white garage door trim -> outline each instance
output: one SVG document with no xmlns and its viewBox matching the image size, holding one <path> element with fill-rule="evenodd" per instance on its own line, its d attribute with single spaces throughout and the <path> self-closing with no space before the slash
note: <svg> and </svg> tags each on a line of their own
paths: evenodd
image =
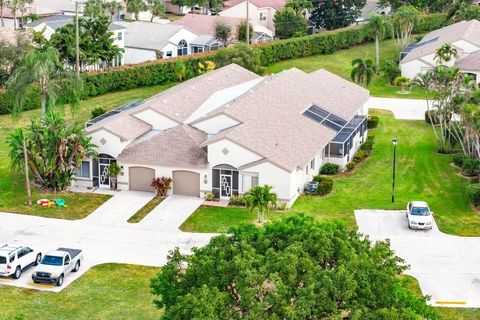
<svg viewBox="0 0 480 320">
<path fill-rule="evenodd" d="M 200 174 L 195 172 L 182 170 L 173 171 L 173 194 L 185 195 L 189 196 L 200 197 Z"/>
<path fill-rule="evenodd" d="M 154 192 L 150 185 L 152 180 L 155 176 L 155 170 L 147 167 L 135 167 L 129 167 L 129 189 L 137 191 L 143 191 Z"/>
</svg>

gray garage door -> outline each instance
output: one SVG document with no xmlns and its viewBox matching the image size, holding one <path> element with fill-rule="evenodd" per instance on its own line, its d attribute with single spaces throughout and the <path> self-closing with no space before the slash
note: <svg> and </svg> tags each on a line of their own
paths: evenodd
<svg viewBox="0 0 480 320">
<path fill-rule="evenodd" d="M 187 171 L 173 171 L 173 194 L 185 195 L 199 197 L 200 189 L 200 177 L 198 173 Z"/>
<path fill-rule="evenodd" d="M 130 190 L 143 191 L 148 191 L 153 192 L 151 185 L 152 180 L 155 176 L 155 173 L 154 169 L 147 168 L 143 167 L 129 167 L 129 180 Z"/>
</svg>

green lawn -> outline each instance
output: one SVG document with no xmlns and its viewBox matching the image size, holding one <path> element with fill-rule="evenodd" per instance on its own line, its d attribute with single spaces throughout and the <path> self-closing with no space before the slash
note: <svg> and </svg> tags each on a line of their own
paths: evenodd
<svg viewBox="0 0 480 320">
<path fill-rule="evenodd" d="M 68 193 L 54 194 L 41 192 L 37 190 L 32 190 L 32 199 L 35 201 L 41 198 L 53 199 L 58 197 L 67 200 L 67 208 L 45 208 L 35 205 L 30 207 L 25 204 L 26 198 L 24 178 L 22 173 L 16 173 L 11 171 L 8 155 L 8 147 L 6 143 L 6 138 L 13 129 L 20 126 L 25 126 L 31 118 L 40 114 L 40 109 L 25 112 L 19 122 L 14 123 L 10 115 L 0 115 L 0 211 L 69 219 L 81 219 L 89 214 L 109 198 L 109 196 L 94 194 L 87 194 Z M 90 119 L 91 115 L 91 110 L 97 107 L 103 107 L 109 110 L 134 99 L 142 99 L 147 98 L 173 85 L 170 84 L 162 86 L 155 86 L 108 94 L 102 96 L 91 98 L 81 102 L 80 108 L 76 115 L 72 117 L 68 108 L 65 108 L 65 117 L 70 120 L 74 120 L 83 123 Z"/>
<path fill-rule="evenodd" d="M 104 264 L 93 268 L 60 293 L 55 293 L 24 289 L 7 286 L 0 286 L 1 319 L 13 319 L 17 316 L 27 320 L 33 319 L 40 320 L 71 320 L 103 319 L 107 320 L 136 319 L 159 319 L 161 312 L 154 307 L 152 301 L 154 297 L 150 294 L 149 283 L 150 279 L 158 272 L 159 268 L 118 264 Z"/>
<path fill-rule="evenodd" d="M 137 223 L 139 222 L 146 216 L 156 207 L 166 198 L 164 197 L 157 197 L 159 196 L 155 197 L 151 200 L 143 207 L 127 220 L 127 222 L 132 223 Z"/>
<path fill-rule="evenodd" d="M 268 67 L 268 72 L 277 73 L 290 68 L 295 67 L 304 71 L 311 72 L 323 68 L 344 78 L 350 81 L 351 63 L 354 58 L 366 58 L 375 59 L 375 43 L 369 43 L 356 46 L 349 49 L 341 50 L 329 55 L 319 55 L 283 61 L 272 65 Z M 376 75 L 371 83 L 368 87 L 372 96 L 404 98 L 425 98 L 425 90 L 418 88 L 412 88 L 411 94 L 398 94 L 400 88 L 389 84 L 386 78 L 381 75 Z M 390 60 L 398 55 L 394 40 L 384 40 L 380 46 L 380 57 L 381 61 Z"/>
<path fill-rule="evenodd" d="M 368 133 L 376 137 L 373 152 L 369 159 L 357 166 L 353 174 L 336 176 L 332 193 L 326 197 L 308 196 L 300 196 L 287 214 L 300 211 L 311 215 L 320 220 L 332 220 L 343 221 L 349 225 L 355 226 L 353 210 L 358 209 L 404 209 L 408 200 L 427 200 L 435 214 L 436 221 L 443 232 L 466 236 L 480 236 L 480 214 L 472 209 L 466 195 L 465 190 L 468 180 L 458 174 L 459 170 L 451 166 L 451 156 L 435 153 L 435 143 L 432 129 L 421 121 L 398 121 L 389 113 L 379 111 L 375 113 L 380 116 L 380 126 Z M 183 224 L 182 229 L 191 231 L 214 232 L 224 231 L 227 227 L 242 222 L 252 222 L 255 216 L 244 209 L 218 208 L 200 208 Z M 391 141 L 395 136 L 399 139 L 398 149 L 395 205 L 391 205 L 391 182 L 393 150 Z M 268 218 L 273 219 L 280 215 L 273 211 Z"/>
</svg>

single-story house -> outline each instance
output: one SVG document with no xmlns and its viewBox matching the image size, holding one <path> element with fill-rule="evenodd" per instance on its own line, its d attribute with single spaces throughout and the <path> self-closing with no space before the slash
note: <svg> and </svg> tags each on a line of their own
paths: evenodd
<svg viewBox="0 0 480 320">
<path fill-rule="evenodd" d="M 58 11 L 44 7 L 32 5 L 27 5 L 26 9 L 23 15 L 19 12 L 14 13 L 7 5 L 3 9 L 3 23 L 5 28 L 16 29 L 23 28 L 26 23 L 30 22 L 29 17 L 32 13 L 33 14 L 40 19 L 46 18 L 55 15 L 59 14 L 59 11 Z"/>
<path fill-rule="evenodd" d="M 445 64 L 447 65 L 459 68 L 462 72 L 470 74 L 476 79 L 477 83 L 480 83 L 480 67 L 478 61 L 480 54 L 480 22 L 476 20 L 463 21 L 450 25 L 427 34 L 420 42 L 409 45 L 401 54 L 400 68 L 403 76 L 413 79 L 418 75 L 432 69 L 439 64 L 435 57 L 436 51 L 445 44 L 448 43 L 457 49 L 458 56 Z"/>
<path fill-rule="evenodd" d="M 25 25 L 26 30 L 31 29 L 37 32 L 43 32 L 44 37 L 49 40 L 56 30 L 68 24 L 75 24 L 75 17 L 70 15 L 63 15 L 61 14 L 38 20 Z M 111 23 L 109 29 L 113 34 L 114 44 L 118 47 L 123 49 L 125 46 L 125 40 L 126 28 L 116 23 Z M 124 60 L 123 54 L 116 59 L 115 65 L 122 65 Z"/>
<path fill-rule="evenodd" d="M 230 26 L 231 32 L 230 43 L 237 42 L 237 26 L 245 19 L 225 17 L 214 15 L 188 14 L 180 19 L 172 22 L 172 24 L 182 26 L 202 36 L 215 40 L 215 24 L 221 21 Z M 252 35 L 252 42 L 255 43 L 270 41 L 274 39 L 274 32 L 254 21 L 250 21 L 254 32 Z M 216 46 L 221 44 L 217 41 L 215 42 Z"/>
<path fill-rule="evenodd" d="M 171 193 L 199 197 L 211 192 L 218 198 L 228 198 L 233 195 L 242 194 L 255 185 L 272 185 L 280 200 L 291 205 L 324 163 L 336 163 L 343 166 L 350 161 L 367 134 L 367 112 L 365 104 L 369 97 L 368 91 L 323 69 L 309 74 L 294 68 L 271 76 L 261 77 L 235 64 L 231 64 L 184 82 L 145 101 L 129 104 L 91 121 L 86 124 L 86 133 L 98 147 L 99 159 L 85 159 L 77 170 L 75 186 L 109 188 L 108 165 L 115 161 L 122 169 L 117 181 L 120 189 L 131 190 L 151 191 L 150 182 L 155 177 L 167 176 L 173 179 Z"/>
<path fill-rule="evenodd" d="M 249 19 L 251 23 L 257 23 L 273 32 L 275 31 L 274 22 L 274 17 L 276 12 L 283 9 L 288 1 L 285 0 L 249 0 Z M 217 14 L 223 17 L 229 17 L 233 18 L 246 19 L 247 1 L 245 0 L 226 0 L 223 4 L 223 10 Z"/>
</svg>

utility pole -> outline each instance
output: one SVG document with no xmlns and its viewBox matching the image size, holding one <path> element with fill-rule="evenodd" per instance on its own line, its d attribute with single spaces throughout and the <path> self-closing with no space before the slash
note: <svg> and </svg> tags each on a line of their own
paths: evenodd
<svg viewBox="0 0 480 320">
<path fill-rule="evenodd" d="M 75 31 L 75 35 L 76 55 L 76 72 L 77 78 L 80 78 L 80 68 L 79 49 L 79 23 L 78 8 L 78 4 L 79 6 L 78 0 L 76 0 L 75 3 L 75 13 L 76 21 L 75 25 L 76 25 Z"/>
<path fill-rule="evenodd" d="M 249 18 L 249 7 L 250 1 L 248 0 L 246 2 L 246 40 L 247 44 L 250 44 L 250 32 L 249 27 L 250 29 Z"/>
<path fill-rule="evenodd" d="M 30 183 L 29 179 L 28 166 L 27 152 L 25 138 L 23 140 L 23 149 L 24 161 L 25 179 L 27 195 L 27 205 L 30 206 L 32 205 L 31 194 Z"/>
</svg>

